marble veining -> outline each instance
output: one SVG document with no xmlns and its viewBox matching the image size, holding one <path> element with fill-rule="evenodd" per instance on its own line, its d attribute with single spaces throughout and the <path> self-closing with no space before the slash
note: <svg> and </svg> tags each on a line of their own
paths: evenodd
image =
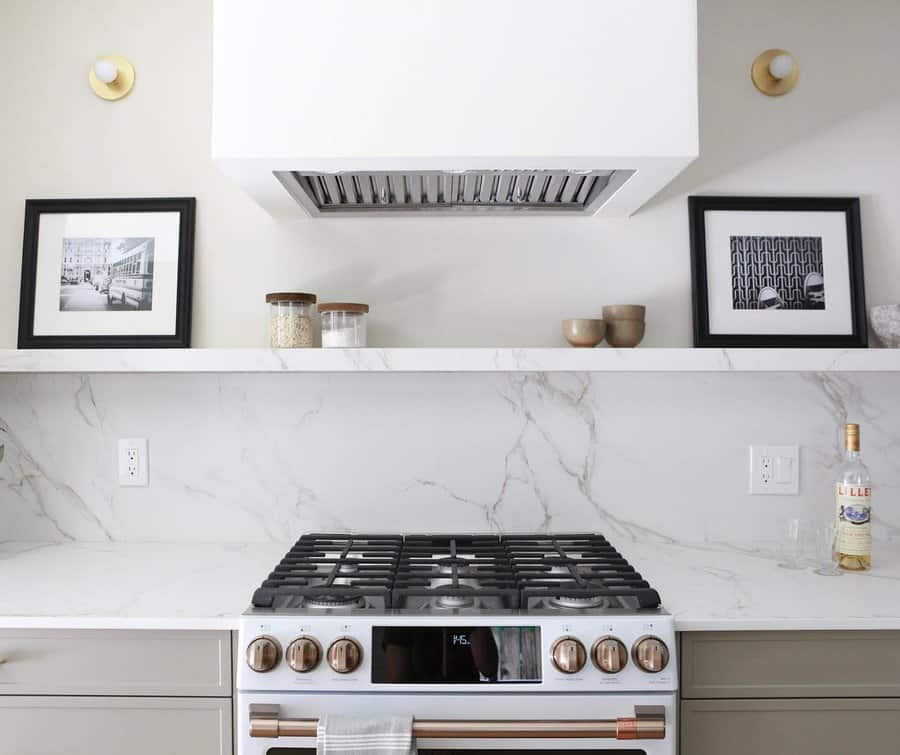
<svg viewBox="0 0 900 755">
<path fill-rule="evenodd" d="M 840 459 L 842 422 L 861 421 L 864 454 L 876 481 L 876 539 L 892 545 L 900 534 L 900 509 L 894 505 L 900 486 L 900 373 L 434 373 L 433 374 L 14 374 L 0 376 L 0 440 L 7 454 L 0 466 L 0 538 L 7 540 L 128 542 L 285 542 L 311 530 L 400 531 L 601 531 L 618 543 L 639 542 L 745 550 L 747 543 L 772 542 L 776 518 L 791 515 L 822 519 L 831 513 L 833 469 Z M 753 498 L 747 494 L 747 447 L 750 443 L 801 444 L 801 496 Z M 150 439 L 150 487 L 122 489 L 116 482 L 116 443 L 123 436 Z"/>
</svg>

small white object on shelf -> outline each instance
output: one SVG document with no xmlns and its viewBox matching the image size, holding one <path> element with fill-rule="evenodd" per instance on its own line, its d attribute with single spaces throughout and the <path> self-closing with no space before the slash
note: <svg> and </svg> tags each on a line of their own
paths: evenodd
<svg viewBox="0 0 900 755">
<path fill-rule="evenodd" d="M 876 335 L 883 345 L 888 348 L 900 348 L 900 304 L 891 304 L 887 305 L 878 305 L 871 307 L 869 313 L 872 327 Z"/>
<path fill-rule="evenodd" d="M 367 344 L 367 327 L 366 321 L 370 306 L 359 303 L 344 303 L 331 302 L 319 304 L 319 309 L 321 324 L 321 342 L 323 348 L 365 348 Z"/>
</svg>

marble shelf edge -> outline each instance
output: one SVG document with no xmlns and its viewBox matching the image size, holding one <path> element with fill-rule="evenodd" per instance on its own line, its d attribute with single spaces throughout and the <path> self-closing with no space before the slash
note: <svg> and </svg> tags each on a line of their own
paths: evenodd
<svg viewBox="0 0 900 755">
<path fill-rule="evenodd" d="M 33 373 L 290 373 L 395 372 L 404 373 L 511 372 L 900 372 L 900 350 L 884 349 L 716 349 L 658 348 L 614 349 L 601 347 L 596 349 L 546 348 L 397 348 L 276 350 L 260 348 L 148 349 L 0 350 L 0 374 Z"/>
</svg>

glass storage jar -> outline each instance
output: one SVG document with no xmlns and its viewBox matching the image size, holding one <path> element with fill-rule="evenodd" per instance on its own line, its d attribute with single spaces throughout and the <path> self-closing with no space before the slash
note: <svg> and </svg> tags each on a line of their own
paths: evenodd
<svg viewBox="0 0 900 755">
<path fill-rule="evenodd" d="M 270 306 L 270 344 L 272 348 L 308 348 L 313 346 L 313 320 L 316 298 L 314 294 L 298 292 L 279 292 L 266 294 L 266 301 Z"/>
<path fill-rule="evenodd" d="M 322 331 L 322 348 L 362 348 L 367 346 L 366 316 L 369 311 L 369 305 L 356 303 L 321 303 L 319 307 Z"/>
</svg>

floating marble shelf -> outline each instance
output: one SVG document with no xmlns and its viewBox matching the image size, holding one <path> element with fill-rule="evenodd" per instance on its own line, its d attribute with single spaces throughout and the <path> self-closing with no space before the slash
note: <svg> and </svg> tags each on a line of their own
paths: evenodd
<svg viewBox="0 0 900 755">
<path fill-rule="evenodd" d="M 141 373 L 394 372 L 417 373 L 442 372 L 900 372 L 900 349 L 721 349 L 654 348 L 614 349 L 601 347 L 594 349 L 553 348 L 399 348 L 278 350 L 254 349 L 0 350 L 0 373 Z"/>
</svg>

